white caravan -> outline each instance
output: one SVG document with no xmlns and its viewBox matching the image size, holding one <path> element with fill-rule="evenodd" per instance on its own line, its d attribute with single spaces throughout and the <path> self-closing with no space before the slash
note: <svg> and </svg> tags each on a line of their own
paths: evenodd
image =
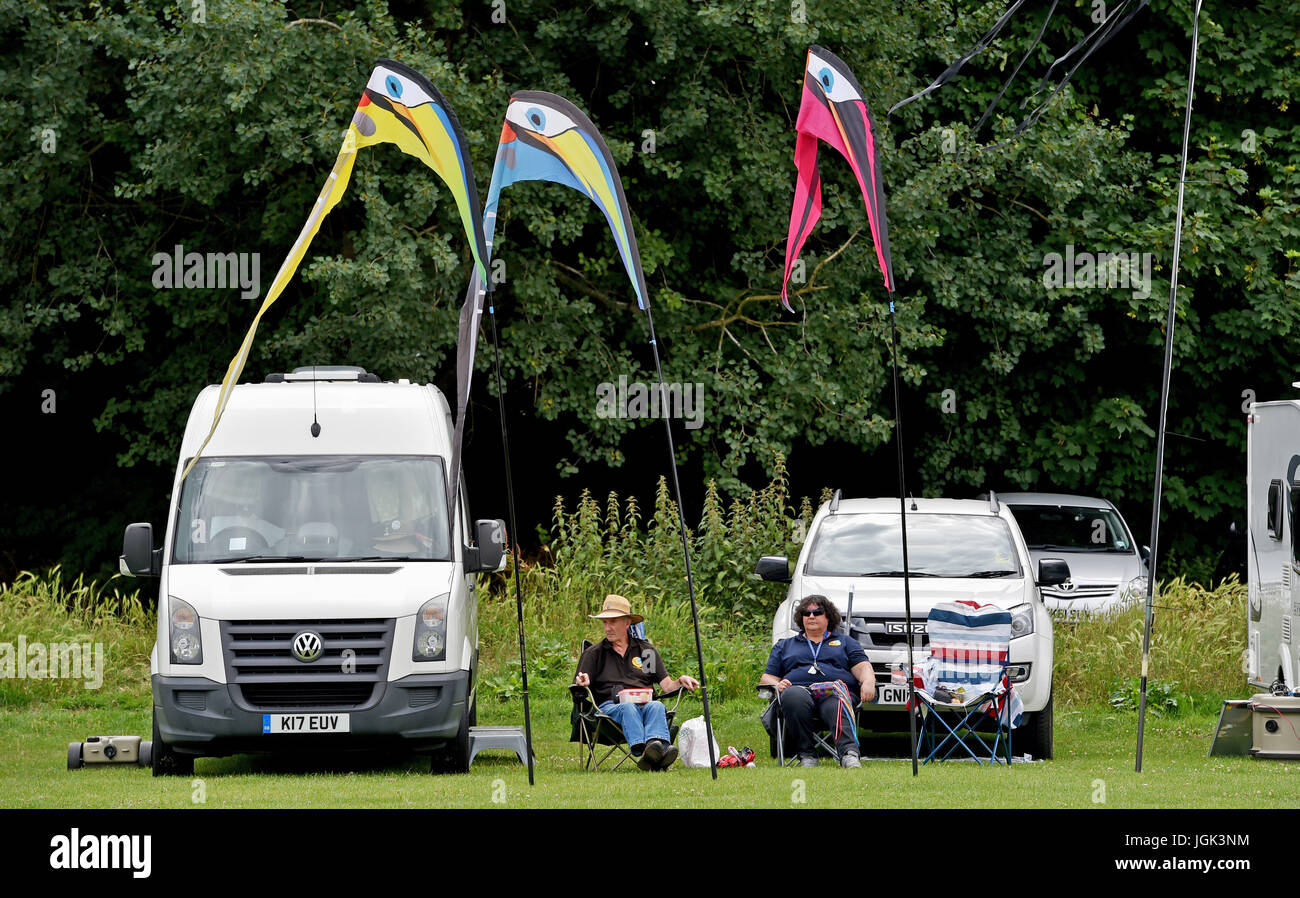
<svg viewBox="0 0 1300 898">
<path fill-rule="evenodd" d="M 475 573 L 496 568 L 503 560 L 504 524 L 479 520 L 471 532 L 463 478 L 456 491 L 453 519 L 448 522 L 448 469 L 454 421 L 447 400 L 434 386 L 383 382 L 358 367 L 307 367 L 235 387 L 212 440 L 186 478 L 180 476 L 209 431 L 220 387 L 205 387 L 192 408 L 181 444 L 163 546 L 154 550 L 150 523 L 128 525 L 120 567 L 126 574 L 160 577 L 157 638 L 151 658 L 153 705 L 152 765 L 155 775 L 191 773 L 195 757 L 246 752 L 294 752 L 396 747 L 433 754 L 433 770 L 467 770 L 469 728 L 474 724 L 478 639 Z"/>
<path fill-rule="evenodd" d="M 1247 676 L 1251 685 L 1265 691 L 1278 681 L 1291 693 L 1299 684 L 1296 653 L 1292 632 L 1293 621 L 1300 615 L 1300 466 L 1300 400 L 1251 403 L 1247 420 L 1248 620 Z"/>
</svg>

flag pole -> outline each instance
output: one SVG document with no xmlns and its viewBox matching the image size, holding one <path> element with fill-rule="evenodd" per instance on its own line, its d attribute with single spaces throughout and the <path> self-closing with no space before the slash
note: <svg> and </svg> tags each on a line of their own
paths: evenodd
<svg viewBox="0 0 1300 898">
<path fill-rule="evenodd" d="M 1192 41 L 1185 108 L 1180 175 L 1178 189 L 1170 293 L 1167 314 L 1156 458 L 1147 591 L 1145 607 L 1135 771 L 1141 773 L 1154 598 L 1159 550 L 1159 530 L 1168 399 L 1170 387 L 1183 214 L 1191 116 L 1198 41 L 1198 31 L 1201 0 L 1195 0 Z"/>
<path fill-rule="evenodd" d="M 896 418 L 896 438 L 901 524 L 907 653 L 908 712 L 913 776 L 918 776 L 917 745 L 918 737 L 916 723 L 917 706 L 915 698 L 912 620 L 910 596 L 910 581 L 906 521 L 906 496 L 901 407 L 899 387 L 898 358 L 898 341 L 894 300 L 891 295 L 889 306 L 891 329 L 891 354 L 893 373 L 893 387 Z"/>
<path fill-rule="evenodd" d="M 489 288 L 488 305 L 491 324 L 495 377 L 497 386 L 507 498 L 517 615 L 517 624 L 522 681 L 522 691 L 524 710 L 528 777 L 530 786 L 534 785 L 534 766 L 531 729 L 530 702 L 523 605 L 520 575 L 519 532 L 517 527 L 508 441 L 507 426 L 496 323 L 494 294 Z"/>
<path fill-rule="evenodd" d="M 662 371 L 650 304 L 646 302 L 645 307 L 649 327 L 650 343 L 653 353 L 660 391 L 660 409 L 665 411 L 664 417 L 670 457 L 670 468 L 678 512 L 681 539 L 685 562 L 688 591 L 690 600 L 698 666 L 700 687 L 712 779 L 717 780 L 717 760 L 714 750 L 714 735 L 712 727 L 700 633 L 697 602 L 693 582 L 690 551 L 684 514 L 684 506 L 679 484 L 671 426 L 671 418 L 667 413 L 667 392 Z"/>
</svg>

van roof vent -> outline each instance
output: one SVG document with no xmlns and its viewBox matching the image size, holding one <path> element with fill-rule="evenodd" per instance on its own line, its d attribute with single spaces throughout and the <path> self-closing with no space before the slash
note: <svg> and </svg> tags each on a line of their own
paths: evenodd
<svg viewBox="0 0 1300 898">
<path fill-rule="evenodd" d="M 365 383 L 381 383 L 378 375 L 366 372 L 364 368 L 357 366 L 332 365 L 330 366 L 301 366 L 288 373 L 270 373 L 265 376 L 264 383 L 298 382 L 330 382 L 339 381 Z"/>
</svg>

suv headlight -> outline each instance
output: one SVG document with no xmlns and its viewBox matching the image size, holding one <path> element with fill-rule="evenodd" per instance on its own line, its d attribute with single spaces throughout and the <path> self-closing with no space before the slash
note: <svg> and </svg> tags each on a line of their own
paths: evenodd
<svg viewBox="0 0 1300 898">
<path fill-rule="evenodd" d="M 412 661 L 429 661 L 444 660 L 446 653 L 446 614 L 450 593 L 435 597 L 422 605 L 416 616 Z"/>
<path fill-rule="evenodd" d="M 191 605 L 173 596 L 168 596 L 169 614 L 170 654 L 172 663 L 183 664 L 202 664 L 202 649 L 199 617 Z"/>
<path fill-rule="evenodd" d="M 1011 637 L 1016 638 L 1031 635 L 1034 631 L 1034 610 L 1032 605 L 1024 604 L 1011 609 Z"/>
</svg>

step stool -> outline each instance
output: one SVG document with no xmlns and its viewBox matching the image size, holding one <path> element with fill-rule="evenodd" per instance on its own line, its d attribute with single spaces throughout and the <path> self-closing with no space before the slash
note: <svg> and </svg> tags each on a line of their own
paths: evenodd
<svg viewBox="0 0 1300 898">
<path fill-rule="evenodd" d="M 521 764 L 526 764 L 526 756 L 527 746 L 524 729 L 518 726 L 474 726 L 469 729 L 469 763 L 472 767 L 474 758 L 482 750 L 505 749 L 515 752 Z"/>
</svg>

